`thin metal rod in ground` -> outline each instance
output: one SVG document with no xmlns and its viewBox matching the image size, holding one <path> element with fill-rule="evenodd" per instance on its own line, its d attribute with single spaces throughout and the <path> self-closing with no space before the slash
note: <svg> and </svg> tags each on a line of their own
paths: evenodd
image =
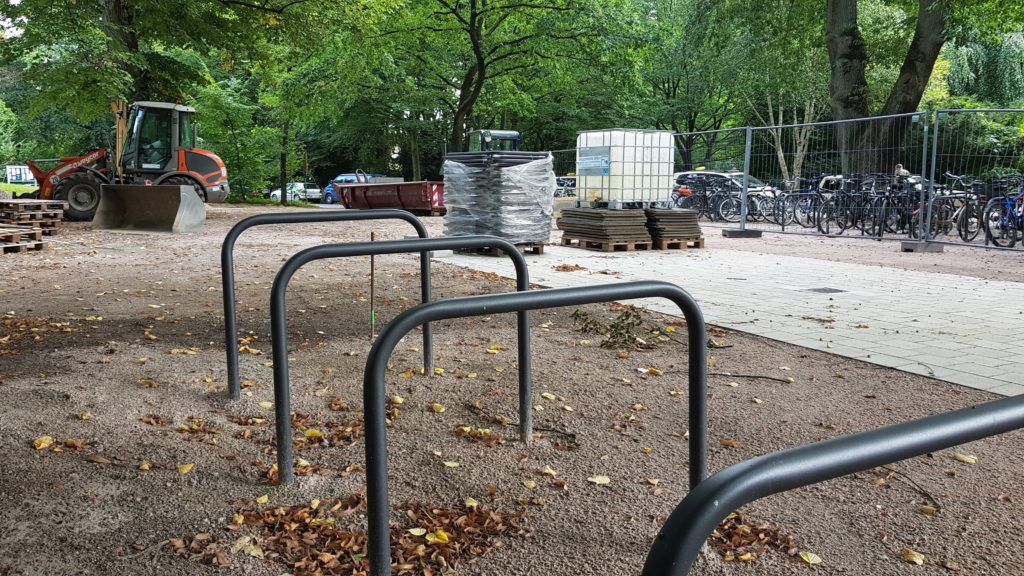
<svg viewBox="0 0 1024 576">
<path fill-rule="evenodd" d="M 388 481 L 386 443 L 386 410 L 385 375 L 390 356 L 400 340 L 417 326 L 430 322 L 449 319 L 645 298 L 665 298 L 678 305 L 686 319 L 690 343 L 688 347 L 689 423 L 689 474 L 691 490 L 703 480 L 707 467 L 707 427 L 706 334 L 703 316 L 695 300 L 683 289 L 673 284 L 659 281 L 639 281 L 607 286 L 592 286 L 447 299 L 419 305 L 400 314 L 384 328 L 368 354 L 364 378 L 365 449 L 367 487 L 368 551 L 371 576 L 390 574 L 390 546 Z"/>
<path fill-rule="evenodd" d="M 685 576 L 706 539 L 727 514 L 757 499 L 912 457 L 1018 429 L 1024 427 L 1024 394 L 929 417 L 768 454 L 729 467 L 716 474 L 691 491 L 675 509 L 662 527 L 646 559 L 642 576 Z"/>
<path fill-rule="evenodd" d="M 279 214 L 261 214 L 246 218 L 235 224 L 224 238 L 221 251 L 222 285 L 225 325 L 225 340 L 229 398 L 237 400 L 240 396 L 240 385 L 235 296 L 233 266 L 233 248 L 240 234 L 251 227 L 263 225 L 322 222 L 403 219 L 412 225 L 420 238 L 427 238 L 428 234 L 424 225 L 416 216 L 403 210 L 385 209 L 356 211 L 322 211 Z M 430 301 L 430 257 L 424 252 L 421 256 L 421 297 L 423 302 Z M 424 366 L 427 373 L 432 373 L 432 340 L 430 326 L 426 325 L 423 329 Z"/>
<path fill-rule="evenodd" d="M 379 242 L 322 245 L 306 249 L 292 256 L 280 269 L 272 285 L 270 298 L 273 365 L 278 471 L 280 484 L 294 482 L 290 414 L 290 387 L 288 369 L 288 349 L 285 292 L 292 277 L 302 266 L 314 260 L 374 255 L 412 253 L 427 254 L 431 251 L 487 248 L 500 250 L 512 260 L 516 274 L 517 290 L 528 291 L 530 285 L 526 259 L 512 243 L 495 236 L 471 236 L 415 239 Z M 527 444 L 532 433 L 530 332 L 528 315 L 525 310 L 517 313 L 520 416 L 520 438 Z M 425 373 L 429 375 L 433 367 L 424 367 Z M 424 330 L 430 324 L 423 322 Z"/>
</svg>

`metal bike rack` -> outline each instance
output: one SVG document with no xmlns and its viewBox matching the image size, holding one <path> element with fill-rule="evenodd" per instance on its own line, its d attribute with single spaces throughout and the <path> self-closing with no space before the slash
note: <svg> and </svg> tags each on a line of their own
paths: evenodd
<svg viewBox="0 0 1024 576">
<path fill-rule="evenodd" d="M 296 271 L 309 262 L 322 259 L 374 255 L 410 253 L 418 252 L 424 255 L 431 251 L 484 248 L 499 249 L 509 256 L 516 270 L 517 291 L 529 290 L 529 279 L 526 259 L 514 244 L 497 236 L 470 236 L 430 238 L 379 242 L 323 245 L 306 249 L 294 255 L 282 266 L 274 280 L 271 291 L 271 323 L 278 471 L 281 485 L 294 481 L 293 474 L 287 340 L 285 291 L 290 280 Z M 531 373 L 529 319 L 525 309 L 517 313 L 520 414 L 520 437 L 523 442 L 529 442 L 532 431 L 532 415 L 530 403 Z M 428 323 L 422 323 L 425 329 Z M 425 371 L 433 369 L 425 367 Z"/>
<path fill-rule="evenodd" d="M 671 283 L 659 281 L 638 281 L 606 286 L 593 286 L 446 299 L 422 304 L 406 311 L 394 318 L 380 334 L 369 353 L 364 374 L 364 401 L 368 526 L 368 552 L 371 576 L 381 576 L 391 573 L 388 483 L 386 444 L 386 413 L 385 374 L 389 358 L 400 340 L 417 326 L 434 321 L 466 317 L 654 297 L 666 298 L 679 306 L 687 322 L 689 375 L 689 475 L 691 490 L 704 479 L 707 466 L 707 367 L 706 354 L 707 338 L 702 314 L 696 302 L 685 290 Z M 520 370 L 529 370 L 529 364 L 520 364 Z M 521 407 L 530 405 L 521 398 Z"/>
<path fill-rule="evenodd" d="M 728 467 L 706 480 L 688 494 L 667 519 L 648 554 L 642 576 L 685 576 L 706 539 L 726 515 L 744 505 L 764 497 L 927 453 L 1014 430 L 1024 427 L 1024 394 L 942 414 L 768 454 Z"/>
<path fill-rule="evenodd" d="M 323 222 L 397 219 L 409 222 L 415 229 L 420 238 L 427 238 L 428 234 L 422 222 L 414 215 L 405 211 L 393 209 L 355 211 L 323 211 L 280 214 L 260 214 L 243 219 L 233 226 L 224 239 L 221 251 L 222 283 L 224 304 L 225 338 L 228 379 L 228 391 L 231 399 L 239 399 L 240 393 L 239 360 L 236 338 L 237 332 L 233 266 L 233 249 L 236 241 L 242 232 L 252 227 L 261 225 Z M 421 298 L 425 302 L 430 300 L 430 267 L 428 255 L 424 252 L 421 256 Z M 430 326 L 426 324 L 423 328 L 424 365 L 427 374 L 432 373 L 432 342 Z"/>
</svg>

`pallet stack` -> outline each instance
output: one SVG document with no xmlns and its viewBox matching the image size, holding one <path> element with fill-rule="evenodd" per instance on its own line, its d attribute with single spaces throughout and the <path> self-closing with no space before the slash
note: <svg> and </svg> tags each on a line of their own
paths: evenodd
<svg viewBox="0 0 1024 576">
<path fill-rule="evenodd" d="M 580 247 L 608 252 L 623 251 L 648 250 L 652 248 L 652 240 L 647 228 L 647 217 L 643 210 L 618 210 L 579 208 L 563 210 L 561 217 L 557 221 L 557 225 L 563 232 L 562 245 L 571 246 L 575 243 Z"/>
<path fill-rule="evenodd" d="M 66 207 L 66 203 L 61 201 L 26 199 L 7 199 L 0 201 L 0 227 L 28 227 L 40 229 L 44 235 L 53 235 L 60 227 L 63 211 Z"/>
<path fill-rule="evenodd" d="M 704 247 L 704 241 L 698 221 L 699 214 L 697 210 L 679 209 L 646 209 L 647 221 L 646 225 L 652 239 L 655 249 L 673 249 L 700 248 Z"/>
<path fill-rule="evenodd" d="M 0 254 L 15 252 L 21 252 L 29 250 L 39 250 L 43 248 L 42 233 L 41 229 L 28 226 L 23 227 L 4 225 L 0 225 Z"/>
</svg>

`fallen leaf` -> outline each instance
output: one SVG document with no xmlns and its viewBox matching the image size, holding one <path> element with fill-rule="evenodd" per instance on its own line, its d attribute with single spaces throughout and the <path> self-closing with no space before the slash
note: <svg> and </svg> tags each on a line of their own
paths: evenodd
<svg viewBox="0 0 1024 576">
<path fill-rule="evenodd" d="M 573 412 L 574 410 L 571 406 L 565 405 L 563 405 L 562 408 L 565 411 L 569 412 Z"/>
<path fill-rule="evenodd" d="M 388 402 L 395 405 L 400 405 L 404 403 L 404 398 L 398 395 L 392 395 L 391 397 L 390 395 Z"/>
<path fill-rule="evenodd" d="M 464 501 L 465 506 L 474 510 L 476 510 L 480 503 L 475 499 L 471 497 L 467 497 Z"/>
<path fill-rule="evenodd" d="M 434 532 L 426 534 L 426 539 L 429 544 L 444 544 L 449 542 L 449 537 L 443 529 L 439 529 Z"/>
<path fill-rule="evenodd" d="M 786 377 L 785 379 L 787 383 L 794 383 L 795 381 L 796 380 L 792 377 Z"/>
<path fill-rule="evenodd" d="M 938 508 L 930 505 L 922 505 L 920 509 L 923 514 L 929 515 L 933 515 L 938 512 Z"/>
<path fill-rule="evenodd" d="M 37 450 L 42 450 L 47 448 L 54 444 L 54 438 L 48 435 L 44 435 L 37 438 L 32 442 L 33 447 Z"/>
<path fill-rule="evenodd" d="M 415 527 L 407 530 L 407 532 L 415 536 L 424 536 L 427 532 L 426 528 L 419 527 Z"/>
<path fill-rule="evenodd" d="M 315 441 L 319 441 L 323 438 L 323 434 L 319 430 L 314 428 L 311 428 L 306 430 L 304 434 L 306 438 Z"/>
<path fill-rule="evenodd" d="M 408 369 L 401 373 L 400 375 L 403 377 L 407 378 L 411 378 L 414 374 L 414 372 L 412 368 L 408 368 Z"/>
<path fill-rule="evenodd" d="M 433 403 L 431 407 L 432 411 L 439 414 L 445 412 L 446 408 L 443 404 L 437 403 Z"/>
<path fill-rule="evenodd" d="M 320 500 L 318 499 L 312 499 L 310 502 L 310 508 L 314 510 L 318 508 L 320 504 Z"/>
<path fill-rule="evenodd" d="M 236 513 L 235 515 L 234 513 L 232 520 L 232 524 L 238 526 L 242 525 L 244 522 L 244 517 L 241 513 Z"/>
<path fill-rule="evenodd" d="M 269 409 L 273 407 L 273 403 L 268 401 L 262 401 L 257 404 L 262 408 L 267 409 Z"/>
<path fill-rule="evenodd" d="M 719 440 L 720 445 L 724 447 L 734 448 L 738 446 L 737 441 L 732 439 L 727 438 L 723 438 Z"/>
<path fill-rule="evenodd" d="M 823 562 L 822 558 L 816 554 L 806 551 L 800 551 L 799 556 L 803 561 L 811 565 L 815 565 L 820 564 Z"/>
<path fill-rule="evenodd" d="M 760 399 L 755 397 L 751 399 L 754 404 L 761 404 L 764 402 Z"/>
<path fill-rule="evenodd" d="M 262 558 L 264 557 L 264 553 L 258 544 L 258 539 L 254 536 L 246 535 L 237 539 L 231 546 L 231 552 L 236 554 L 241 552 L 253 557 Z"/>
<path fill-rule="evenodd" d="M 644 447 L 640 449 L 643 454 L 650 454 L 653 452 L 653 448 L 649 447 Z"/>
<path fill-rule="evenodd" d="M 726 385 L 730 387 L 738 387 L 740 383 L 733 381 L 732 382 L 728 382 Z"/>
<path fill-rule="evenodd" d="M 902 556 L 907 562 L 912 563 L 916 565 L 923 565 L 926 559 L 924 555 L 911 549 L 907 547 L 903 547 L 901 551 Z"/>
<path fill-rule="evenodd" d="M 138 469 L 143 471 L 147 471 L 151 469 L 152 465 L 148 460 L 142 460 L 138 465 Z"/>
<path fill-rule="evenodd" d="M 531 480 L 522 480 L 522 485 L 528 489 L 534 489 L 537 487 L 537 483 L 535 481 Z"/>
<path fill-rule="evenodd" d="M 97 464 L 108 464 L 112 461 L 105 457 L 100 454 L 95 454 L 95 453 L 85 457 L 86 461 Z"/>
<path fill-rule="evenodd" d="M 456 461 L 445 461 L 444 460 L 443 465 L 450 468 L 456 468 L 460 467 L 460 463 Z"/>
<path fill-rule="evenodd" d="M 597 485 L 606 485 L 610 483 L 610 477 L 603 475 L 596 475 L 587 478 L 587 481 Z"/>
<path fill-rule="evenodd" d="M 194 463 L 183 464 L 178 466 L 177 469 L 180 474 L 188 474 L 194 467 Z"/>
<path fill-rule="evenodd" d="M 958 461 L 963 463 L 972 465 L 977 463 L 977 456 L 965 454 L 958 452 L 954 454 L 954 458 Z"/>
<path fill-rule="evenodd" d="M 432 372 L 436 375 L 442 375 L 445 373 L 445 369 L 441 367 L 435 367 Z"/>
<path fill-rule="evenodd" d="M 92 419 L 93 415 L 91 412 L 86 411 L 78 414 L 77 415 L 78 419 L 83 420 L 88 420 Z"/>
<path fill-rule="evenodd" d="M 545 466 L 541 471 L 542 474 L 546 476 L 555 477 L 557 474 L 557 472 L 549 466 Z"/>
<path fill-rule="evenodd" d="M 258 497 L 255 500 L 256 503 L 263 504 L 267 503 L 269 500 L 269 495 L 265 494 Z"/>
<path fill-rule="evenodd" d="M 545 392 L 541 394 L 541 397 L 548 400 L 554 400 L 557 398 L 555 394 L 549 392 Z"/>
<path fill-rule="evenodd" d="M 652 486 L 656 486 L 659 484 L 660 480 L 658 479 L 645 479 L 645 484 Z"/>
</svg>

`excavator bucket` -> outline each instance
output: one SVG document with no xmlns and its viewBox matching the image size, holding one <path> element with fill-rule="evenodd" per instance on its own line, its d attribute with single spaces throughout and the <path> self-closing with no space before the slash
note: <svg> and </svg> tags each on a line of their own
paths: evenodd
<svg viewBox="0 0 1024 576">
<path fill-rule="evenodd" d="M 202 231 L 206 217 L 206 207 L 192 186 L 182 185 L 103 185 L 101 189 L 101 198 L 92 223 L 96 229 L 157 232 L 188 233 Z"/>
</svg>

